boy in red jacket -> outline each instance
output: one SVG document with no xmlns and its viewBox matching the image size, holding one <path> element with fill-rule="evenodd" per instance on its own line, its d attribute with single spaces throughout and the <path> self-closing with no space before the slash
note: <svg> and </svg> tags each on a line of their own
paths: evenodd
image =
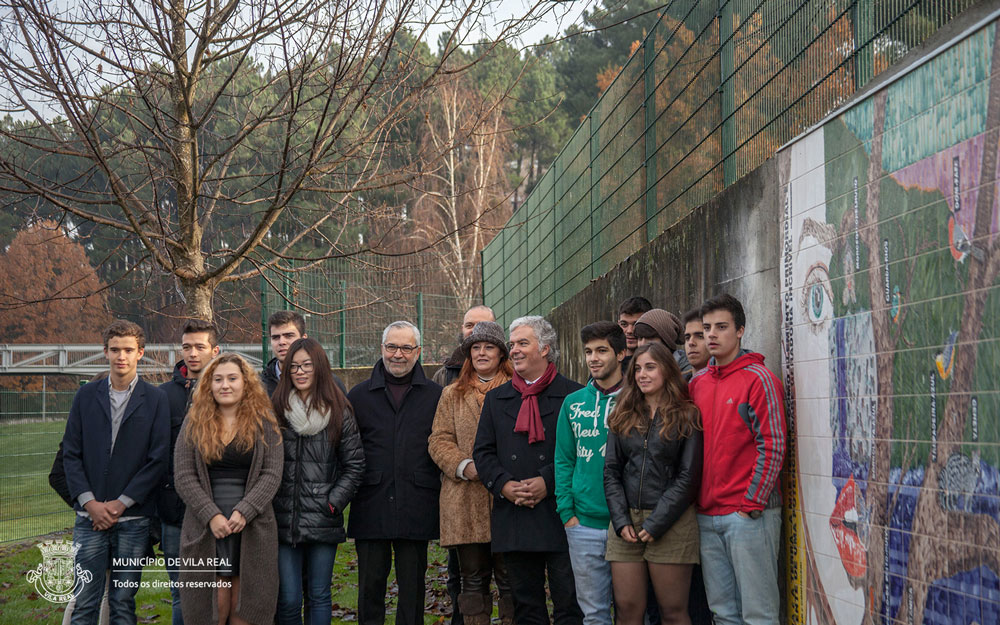
<svg viewBox="0 0 1000 625">
<path fill-rule="evenodd" d="M 701 557 L 707 596 L 717 624 L 771 624 L 779 622 L 778 555 L 781 520 L 781 501 L 778 481 L 786 447 L 786 430 L 781 381 L 763 365 L 764 356 L 741 349 L 746 317 L 741 302 L 726 293 L 706 301 L 701 310 L 710 363 L 690 381 L 690 395 L 701 412 L 704 431 L 704 468 L 697 505 L 701 545 Z"/>
</svg>

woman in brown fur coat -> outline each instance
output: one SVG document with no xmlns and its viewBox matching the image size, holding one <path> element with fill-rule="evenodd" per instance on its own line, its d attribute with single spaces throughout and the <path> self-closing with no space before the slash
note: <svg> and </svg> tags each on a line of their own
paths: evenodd
<svg viewBox="0 0 1000 625">
<path fill-rule="evenodd" d="M 491 576 L 495 578 L 500 595 L 499 606 L 500 617 L 506 625 L 513 623 L 513 603 L 501 556 L 492 554 L 490 524 L 491 496 L 479 480 L 472 454 L 480 416 L 486 393 L 510 380 L 512 369 L 503 329 L 495 322 L 479 322 L 462 344 L 465 360 L 457 381 L 443 390 L 437 409 L 429 441 L 429 453 L 443 473 L 440 501 L 440 542 L 443 547 L 453 547 L 457 549 L 462 580 L 462 592 L 458 598 L 459 607 L 467 625 L 489 625 L 492 608 L 490 585 Z"/>
</svg>

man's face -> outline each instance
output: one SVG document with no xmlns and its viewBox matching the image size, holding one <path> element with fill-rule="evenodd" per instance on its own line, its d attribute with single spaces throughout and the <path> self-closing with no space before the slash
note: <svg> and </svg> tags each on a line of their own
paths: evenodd
<svg viewBox="0 0 1000 625">
<path fill-rule="evenodd" d="M 494 315 L 486 308 L 477 307 L 469 310 L 464 316 L 462 326 L 462 339 L 468 337 L 472 332 L 476 323 L 487 321 L 495 321 Z"/>
<path fill-rule="evenodd" d="M 382 346 L 382 356 L 384 365 L 391 375 L 398 377 L 402 377 L 410 373 L 418 360 L 421 350 L 411 329 L 403 327 L 394 327 L 389 330 Z"/>
<path fill-rule="evenodd" d="M 283 361 L 291 344 L 295 341 L 307 335 L 300 333 L 294 323 L 287 323 L 287 324 L 271 327 L 269 332 L 272 353 L 278 358 L 279 362 Z"/>
<path fill-rule="evenodd" d="M 641 312 L 637 314 L 620 314 L 618 322 L 619 326 L 623 329 L 626 339 L 626 348 L 630 354 L 638 347 L 638 341 L 634 334 L 634 328 L 635 324 L 642 315 Z"/>
<path fill-rule="evenodd" d="M 541 377 L 548 365 L 547 356 L 549 352 L 549 346 L 541 347 L 533 329 L 529 326 L 519 326 L 511 332 L 509 345 L 510 349 L 510 357 L 515 371 L 528 382 Z"/>
<path fill-rule="evenodd" d="M 695 370 L 699 370 L 707 366 L 710 357 L 707 350 L 704 331 L 703 323 L 700 319 L 687 322 L 684 331 L 684 342 L 685 350 L 689 363 L 693 366 Z"/>
<path fill-rule="evenodd" d="M 219 347 L 211 345 L 209 332 L 193 332 L 182 334 L 182 350 L 183 360 L 188 372 L 188 377 L 194 378 L 219 352 Z"/>
<path fill-rule="evenodd" d="M 584 346 L 585 361 L 591 376 L 595 381 L 600 382 L 605 388 L 613 386 L 621 380 L 621 363 L 625 356 L 624 351 L 616 354 L 606 338 L 590 340 Z"/>
<path fill-rule="evenodd" d="M 702 321 L 709 354 L 716 359 L 717 364 L 721 366 L 727 365 L 735 359 L 739 352 L 740 346 L 740 340 L 744 332 L 744 328 L 736 328 L 732 314 L 727 310 L 720 309 L 704 314 Z"/>
<path fill-rule="evenodd" d="M 138 361 L 143 357 L 144 350 L 138 346 L 138 340 L 132 336 L 118 336 L 109 338 L 104 351 L 110 365 L 110 375 L 118 379 L 130 381 L 136 373 Z"/>
</svg>

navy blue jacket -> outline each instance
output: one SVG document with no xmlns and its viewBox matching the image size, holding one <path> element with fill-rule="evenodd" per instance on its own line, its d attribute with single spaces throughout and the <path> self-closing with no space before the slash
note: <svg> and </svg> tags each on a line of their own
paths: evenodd
<svg viewBox="0 0 1000 625">
<path fill-rule="evenodd" d="M 83 492 L 92 491 L 96 499 L 101 502 L 114 500 L 123 494 L 136 501 L 122 516 L 154 516 L 156 512 L 156 495 L 167 466 L 170 441 L 170 415 L 166 393 L 139 378 L 127 405 L 113 450 L 111 446 L 111 414 L 109 392 L 109 379 L 85 384 L 76 394 L 69 415 L 63 441 L 64 463 L 68 487 L 76 510 L 83 510 L 76 500 Z"/>
<path fill-rule="evenodd" d="M 550 385 L 538 395 L 539 410 L 546 440 L 529 444 L 527 433 L 513 432 L 522 400 L 521 396 L 510 381 L 486 393 L 473 450 L 473 458 L 482 483 L 494 496 L 494 505 L 491 516 L 492 551 L 496 553 L 518 551 L 552 552 L 568 550 L 566 535 L 556 507 L 554 468 L 557 418 L 565 397 L 582 386 L 558 374 Z M 534 507 L 517 506 L 500 495 L 507 481 L 529 479 L 540 475 L 545 481 L 547 496 Z"/>
</svg>

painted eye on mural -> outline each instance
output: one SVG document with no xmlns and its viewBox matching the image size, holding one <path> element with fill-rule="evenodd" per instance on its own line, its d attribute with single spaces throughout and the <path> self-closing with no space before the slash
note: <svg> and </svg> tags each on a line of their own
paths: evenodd
<svg viewBox="0 0 1000 625">
<path fill-rule="evenodd" d="M 833 299 L 827 265 L 821 262 L 817 262 L 810 267 L 805 278 L 802 296 L 802 306 L 806 318 L 814 326 L 819 326 L 833 318 Z"/>
</svg>

